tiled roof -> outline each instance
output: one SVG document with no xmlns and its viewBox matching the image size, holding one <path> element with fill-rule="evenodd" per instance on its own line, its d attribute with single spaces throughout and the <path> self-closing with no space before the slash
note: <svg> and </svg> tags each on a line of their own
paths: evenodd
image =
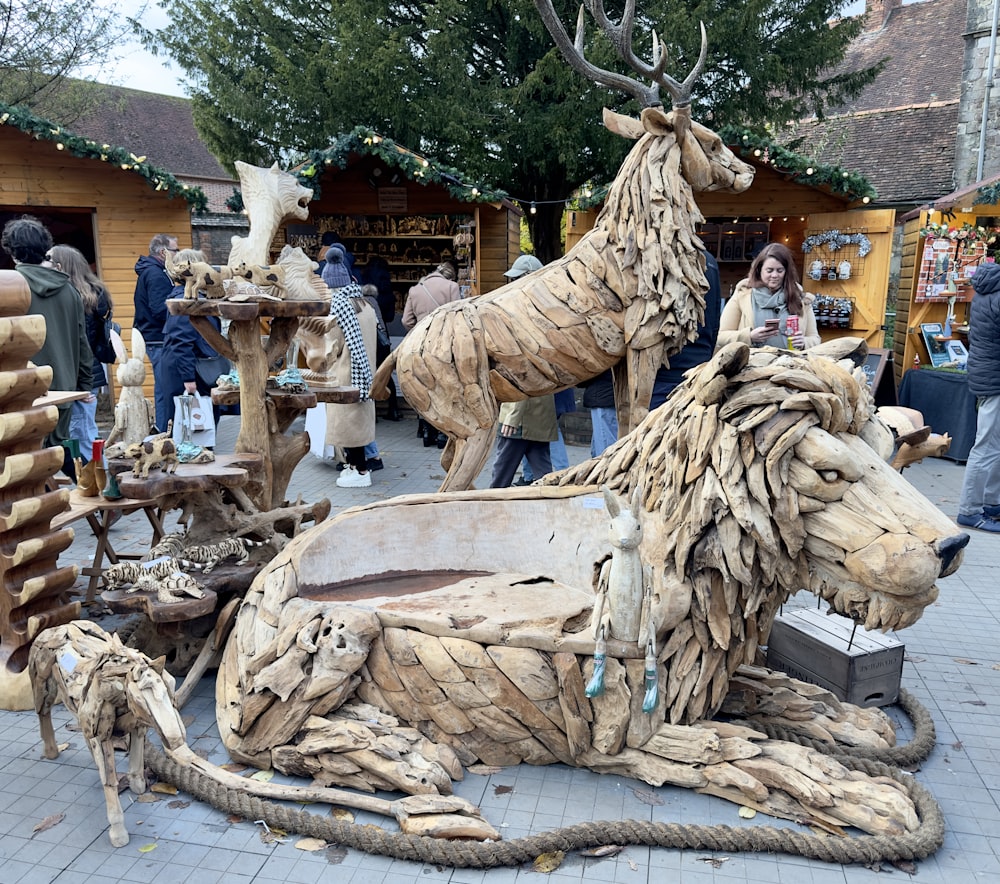
<svg viewBox="0 0 1000 884">
<path fill-rule="evenodd" d="M 872 205 L 900 206 L 915 205 L 932 200 L 955 189 L 954 171 L 959 103 L 956 99 L 948 102 L 872 111 L 829 119 L 821 123 L 814 121 L 801 123 L 796 133 L 807 140 L 798 150 L 833 164 L 864 174 L 879 195 Z"/>
<path fill-rule="evenodd" d="M 927 0 L 898 7 L 890 13 L 885 26 L 862 34 L 851 45 L 842 64 L 834 72 L 860 70 L 888 57 L 884 71 L 849 107 L 829 108 L 824 121 L 804 120 L 792 130 L 795 136 L 806 139 L 797 149 L 828 163 L 835 163 L 865 175 L 878 190 L 878 205 L 916 205 L 953 191 L 957 125 L 965 46 L 966 0 Z"/>
<path fill-rule="evenodd" d="M 73 127 L 78 133 L 97 140 L 126 146 L 137 154 L 147 156 L 151 162 L 169 169 L 177 176 L 183 178 L 208 178 L 232 180 L 232 176 L 226 171 L 200 138 L 194 126 L 190 100 L 180 97 L 156 94 L 122 87 L 104 85 L 100 87 L 103 99 L 93 111 L 74 122 Z"/>
</svg>

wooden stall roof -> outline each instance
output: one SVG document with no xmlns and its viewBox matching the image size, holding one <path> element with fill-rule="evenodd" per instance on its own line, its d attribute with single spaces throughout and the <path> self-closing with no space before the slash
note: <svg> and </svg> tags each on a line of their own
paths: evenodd
<svg viewBox="0 0 1000 884">
<path fill-rule="evenodd" d="M 79 138 L 20 109 L 0 108 L 0 210 L 7 214 L 36 214 L 44 221 L 58 218 L 59 226 L 53 232 L 55 240 L 66 242 L 61 229 L 73 230 L 92 247 L 97 272 L 111 294 L 115 319 L 122 327 L 122 337 L 128 347 L 133 323 L 136 258 L 147 253 L 150 240 L 158 233 L 175 233 L 182 247 L 191 245 L 191 208 L 199 205 L 204 196 L 195 188 L 186 188 L 168 173 L 146 164 L 142 157 L 132 157 L 125 148 L 110 148 Z M 152 373 L 147 364 L 146 394 L 152 394 Z"/>
</svg>

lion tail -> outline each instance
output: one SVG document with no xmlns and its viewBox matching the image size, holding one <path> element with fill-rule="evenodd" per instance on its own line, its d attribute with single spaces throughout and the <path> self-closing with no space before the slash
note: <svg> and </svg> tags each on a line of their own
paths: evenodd
<svg viewBox="0 0 1000 884">
<path fill-rule="evenodd" d="M 393 351 L 379 366 L 373 377 L 370 393 L 370 397 L 375 400 L 386 400 L 389 396 L 388 383 L 395 368 L 397 359 L 396 351 Z"/>
</svg>

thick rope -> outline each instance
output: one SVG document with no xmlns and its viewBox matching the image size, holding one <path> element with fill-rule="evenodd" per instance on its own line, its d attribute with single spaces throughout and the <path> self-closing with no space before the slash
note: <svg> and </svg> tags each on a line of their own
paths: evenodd
<svg viewBox="0 0 1000 884">
<path fill-rule="evenodd" d="M 293 808 L 223 787 L 204 773 L 175 762 L 146 740 L 146 762 L 160 780 L 170 783 L 218 809 L 252 821 L 262 820 L 270 827 L 298 833 L 371 853 L 405 860 L 462 868 L 489 868 L 529 863 L 541 854 L 559 850 L 564 852 L 606 845 L 636 845 L 729 852 L 783 852 L 838 864 L 922 859 L 934 853 L 944 841 L 944 817 L 932 795 L 912 777 L 871 756 L 890 756 L 898 763 L 913 763 L 927 757 L 934 746 L 934 725 L 926 709 L 907 692 L 901 690 L 899 703 L 914 723 L 915 737 L 908 745 L 883 751 L 852 750 L 851 754 L 832 753 L 828 744 L 814 744 L 817 750 L 836 755 L 840 763 L 873 776 L 887 776 L 904 786 L 915 806 L 921 823 L 916 830 L 897 836 L 865 835 L 847 838 L 771 826 L 739 828 L 631 820 L 591 821 L 508 841 L 482 842 L 447 840 L 387 831 L 375 826 L 361 826 Z M 796 741 L 809 745 L 795 734 Z"/>
</svg>

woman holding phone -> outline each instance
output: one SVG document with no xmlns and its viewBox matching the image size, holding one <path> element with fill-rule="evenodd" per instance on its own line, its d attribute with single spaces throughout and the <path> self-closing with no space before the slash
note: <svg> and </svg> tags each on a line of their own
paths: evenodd
<svg viewBox="0 0 1000 884">
<path fill-rule="evenodd" d="M 722 313 L 716 350 L 734 341 L 741 341 L 753 347 L 772 346 L 784 349 L 806 349 L 820 343 L 815 317 L 811 307 L 811 299 L 802 289 L 792 254 L 788 248 L 778 243 L 770 243 L 762 249 L 751 265 L 748 277 L 738 283 Z"/>
</svg>

